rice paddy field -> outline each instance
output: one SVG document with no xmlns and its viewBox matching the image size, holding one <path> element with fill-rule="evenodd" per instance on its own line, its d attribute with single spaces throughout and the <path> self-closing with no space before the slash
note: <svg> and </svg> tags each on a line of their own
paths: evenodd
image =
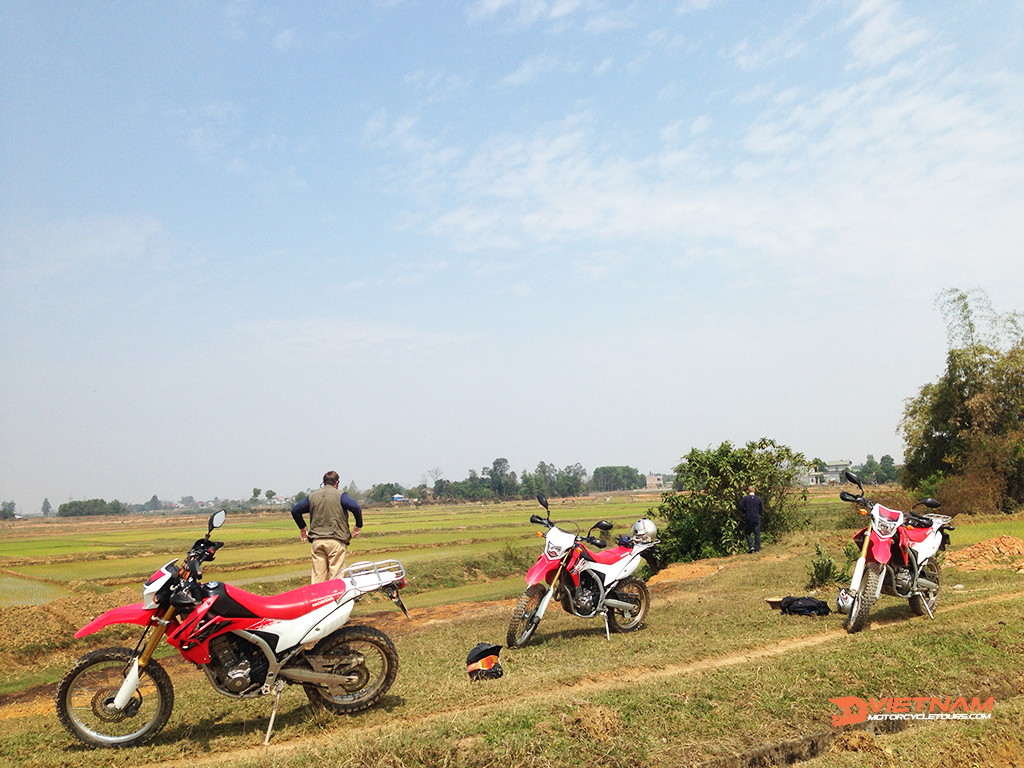
<svg viewBox="0 0 1024 768">
<path fill-rule="evenodd" d="M 540 542 L 528 517 L 543 510 L 534 502 L 413 507 L 409 505 L 365 509 L 363 534 L 349 546 L 348 564 L 363 560 L 400 559 L 409 571 L 410 595 L 423 594 L 426 602 L 435 603 L 452 599 L 494 599 L 520 593 L 523 573 L 539 550 Z M 41 604 L 87 585 L 94 592 L 140 583 L 169 560 L 182 557 L 194 540 L 206 532 L 206 515 L 191 515 L 41 519 L 5 522 L 0 560 L 0 606 Z M 213 537 L 226 543 L 214 562 L 206 565 L 204 577 L 227 581 L 262 594 L 276 593 L 308 582 L 308 545 L 303 543 L 287 509 L 232 513 Z M 576 520 L 584 529 L 599 519 L 610 519 L 621 533 L 658 503 L 658 496 L 617 495 L 552 502 L 552 518 Z"/>
<path fill-rule="evenodd" d="M 175 710 L 167 727 L 151 744 L 130 750 L 88 750 L 70 738 L 57 721 L 52 700 L 57 681 L 77 657 L 98 646 L 134 646 L 138 629 L 113 627 L 78 641 L 71 634 L 94 614 L 139 599 L 140 584 L 155 568 L 182 554 L 206 529 L 206 515 L 0 522 L 0 765 L 15 768 L 168 768 L 182 764 L 272 768 L 414 768 L 437 766 L 476 768 L 543 768 L 570 763 L 605 768 L 654 768 L 797 765 L 813 768 L 885 768 L 906 764 L 1024 768 L 1024 612 L 1024 515 L 958 519 L 943 566 L 943 595 L 934 619 L 912 615 L 905 601 L 883 598 L 863 633 L 847 635 L 840 616 L 788 617 L 769 607 L 771 598 L 808 592 L 808 568 L 819 547 L 842 564 L 844 548 L 865 520 L 831 491 L 810 495 L 799 528 L 766 544 L 762 553 L 671 565 L 648 580 L 653 602 L 648 621 L 636 632 L 607 638 L 601 624 L 552 611 L 529 646 L 502 650 L 503 678 L 474 684 L 465 677 L 465 652 L 480 641 L 501 642 L 517 595 L 542 543 L 528 517 L 541 509 L 531 503 L 366 509 L 365 534 L 353 543 L 349 562 L 395 557 L 406 564 L 409 586 L 403 593 L 412 618 L 406 619 L 385 599 L 370 595 L 358 609 L 358 619 L 390 634 L 402 661 L 395 685 L 378 706 L 354 716 L 322 716 L 311 710 L 300 687 L 286 689 L 270 747 L 262 745 L 271 705 L 266 699 L 239 702 L 213 693 L 204 675 L 165 647 L 156 657 L 175 681 Z M 231 514 L 214 536 L 226 544 L 204 574 L 266 595 L 308 583 L 308 552 L 286 510 Z M 836 697 L 993 697 L 991 720 L 919 723 L 894 731 L 858 726 L 835 728 Z M 659 496 L 617 495 L 553 502 L 552 518 L 578 521 L 584 529 L 601 518 L 613 521 L 616 535 L 658 506 Z M 831 583 L 816 593 L 830 602 L 840 585 Z"/>
</svg>

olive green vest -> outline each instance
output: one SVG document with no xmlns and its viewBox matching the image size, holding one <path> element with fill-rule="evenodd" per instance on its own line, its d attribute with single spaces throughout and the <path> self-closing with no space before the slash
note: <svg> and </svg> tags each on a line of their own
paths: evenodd
<svg viewBox="0 0 1024 768">
<path fill-rule="evenodd" d="M 347 545 L 351 539 L 351 535 L 348 523 L 348 514 L 341 504 L 342 491 L 332 486 L 324 486 L 309 494 L 310 520 L 307 533 L 309 539 L 331 538 L 336 539 Z"/>
</svg>

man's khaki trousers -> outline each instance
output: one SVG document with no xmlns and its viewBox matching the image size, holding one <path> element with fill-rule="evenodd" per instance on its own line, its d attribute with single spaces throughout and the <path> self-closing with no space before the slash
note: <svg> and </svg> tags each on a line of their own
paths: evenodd
<svg viewBox="0 0 1024 768">
<path fill-rule="evenodd" d="M 337 539 L 327 538 L 322 538 L 311 541 L 311 557 L 312 561 L 311 576 L 311 583 L 315 584 L 336 578 L 344 566 L 346 554 L 346 545 Z"/>
</svg>

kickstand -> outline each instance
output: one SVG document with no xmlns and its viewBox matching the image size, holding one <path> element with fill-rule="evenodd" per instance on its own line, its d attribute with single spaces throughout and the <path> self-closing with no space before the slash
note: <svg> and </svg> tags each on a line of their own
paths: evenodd
<svg viewBox="0 0 1024 768">
<path fill-rule="evenodd" d="M 264 746 L 268 746 L 276 717 L 281 694 L 285 685 L 284 680 L 280 679 L 276 681 L 274 688 L 274 701 L 270 718 L 264 742 Z"/>
<path fill-rule="evenodd" d="M 604 610 L 604 615 L 606 631 L 606 639 L 610 642 L 610 625 L 609 612 Z"/>
<path fill-rule="evenodd" d="M 930 619 L 934 619 L 934 615 L 932 610 L 928 604 L 928 602 L 922 595 L 921 601 Z"/>
</svg>

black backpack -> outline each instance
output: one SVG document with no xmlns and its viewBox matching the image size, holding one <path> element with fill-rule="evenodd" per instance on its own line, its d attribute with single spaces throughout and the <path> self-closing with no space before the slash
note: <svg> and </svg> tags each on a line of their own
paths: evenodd
<svg viewBox="0 0 1024 768">
<path fill-rule="evenodd" d="M 780 604 L 780 610 L 782 614 L 823 616 L 828 615 L 831 611 L 827 603 L 823 601 L 810 596 L 800 597 L 787 596 L 783 598 Z"/>
</svg>

